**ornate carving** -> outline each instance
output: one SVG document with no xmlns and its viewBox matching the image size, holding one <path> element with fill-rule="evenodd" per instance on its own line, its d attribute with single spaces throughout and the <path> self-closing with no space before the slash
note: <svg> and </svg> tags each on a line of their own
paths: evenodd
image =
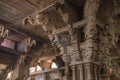
<svg viewBox="0 0 120 80">
<path fill-rule="evenodd" d="M 65 63 L 70 63 L 71 61 L 70 55 L 68 54 L 64 54 L 63 53 L 62 58 Z"/>
<path fill-rule="evenodd" d="M 22 41 L 22 42 L 24 46 L 24 52 L 26 52 L 26 53 L 30 51 L 31 47 L 36 46 L 36 40 L 34 40 L 30 38 L 27 38 Z"/>
<path fill-rule="evenodd" d="M 69 30 L 68 31 L 71 37 L 71 41 L 74 41 L 76 39 L 74 38 L 78 36 L 75 36 L 75 31 L 72 27 L 72 25 L 70 25 L 68 26 Z"/>
<path fill-rule="evenodd" d="M 69 24 L 69 15 L 64 5 L 58 4 L 57 7 L 59 9 L 57 9 L 59 13 L 62 17 L 62 18 L 66 24 Z"/>
<path fill-rule="evenodd" d="M 0 44 L 3 42 L 4 38 L 8 36 L 10 31 L 4 27 L 5 26 L 0 25 Z"/>
<path fill-rule="evenodd" d="M 45 26 L 49 21 L 49 19 L 47 15 L 46 14 L 42 15 L 44 14 L 39 14 L 38 12 L 36 13 L 31 15 L 25 18 L 24 18 L 22 23 L 25 25 L 29 24 L 28 23 L 32 25 L 39 25 L 43 26 L 43 28 L 46 32 L 46 27 Z"/>
<path fill-rule="evenodd" d="M 60 79 L 59 73 L 54 73 L 50 74 L 51 79 L 50 80 Z"/>
<path fill-rule="evenodd" d="M 85 38 L 86 40 L 90 39 L 94 39 L 96 37 L 97 33 L 96 23 L 96 19 L 95 18 L 91 18 L 91 21 L 88 22 L 87 25 L 84 30 L 85 34 Z"/>
<path fill-rule="evenodd" d="M 0 37 L 3 38 L 7 36 L 8 36 L 10 31 L 4 27 L 2 26 L 0 26 Z"/>
<path fill-rule="evenodd" d="M 62 46 L 66 46 L 70 44 L 70 36 L 68 35 L 54 35 L 54 38 L 53 43 L 54 43 L 59 46 L 59 45 Z"/>
</svg>

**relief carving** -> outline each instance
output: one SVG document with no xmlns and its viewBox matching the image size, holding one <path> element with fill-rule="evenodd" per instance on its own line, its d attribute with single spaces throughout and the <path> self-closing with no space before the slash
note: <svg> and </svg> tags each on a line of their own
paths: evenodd
<svg viewBox="0 0 120 80">
<path fill-rule="evenodd" d="M 24 52 L 26 52 L 26 53 L 30 51 L 30 49 L 34 46 L 36 46 L 36 40 L 34 40 L 30 38 L 27 38 L 22 41 Z"/>
<path fill-rule="evenodd" d="M 8 36 L 10 32 L 11 31 L 7 29 L 1 25 L 0 26 L 0 44 L 3 42 L 4 38 Z"/>
<path fill-rule="evenodd" d="M 95 38 L 97 34 L 96 21 L 97 20 L 93 18 L 93 20 L 91 17 L 91 21 L 87 23 L 87 25 L 84 30 L 85 36 L 85 40 L 91 39 L 95 39 Z"/>
<path fill-rule="evenodd" d="M 0 37 L 3 38 L 8 36 L 10 31 L 4 27 L 2 26 L 0 26 Z"/>
</svg>

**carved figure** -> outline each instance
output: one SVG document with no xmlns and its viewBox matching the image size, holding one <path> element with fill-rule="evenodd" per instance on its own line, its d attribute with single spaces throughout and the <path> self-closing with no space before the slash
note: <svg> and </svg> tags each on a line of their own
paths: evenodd
<svg viewBox="0 0 120 80">
<path fill-rule="evenodd" d="M 32 38 L 25 38 L 27 39 L 23 40 L 24 50 L 26 53 L 31 50 L 29 49 L 34 46 L 36 46 L 36 41 L 31 39 Z"/>
</svg>

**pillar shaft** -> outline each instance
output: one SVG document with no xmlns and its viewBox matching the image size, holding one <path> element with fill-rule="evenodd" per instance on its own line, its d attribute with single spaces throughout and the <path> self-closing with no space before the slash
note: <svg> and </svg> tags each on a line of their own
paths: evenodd
<svg viewBox="0 0 120 80">
<path fill-rule="evenodd" d="M 97 69 L 97 67 L 98 66 L 94 65 L 94 68 L 95 80 L 99 80 Z"/>
<path fill-rule="evenodd" d="M 85 76 L 86 80 L 95 80 L 93 70 L 93 65 L 90 63 L 86 63 L 85 66 Z"/>
<path fill-rule="evenodd" d="M 79 64 L 81 65 L 77 65 L 79 66 L 77 67 L 79 72 L 78 79 L 79 80 L 84 80 L 84 76 L 83 69 L 83 64 Z"/>
<path fill-rule="evenodd" d="M 69 72 L 68 68 L 69 64 L 67 63 L 65 63 L 65 80 L 69 80 Z"/>
<path fill-rule="evenodd" d="M 97 67 L 95 64 L 92 64 L 97 62 L 97 60 L 96 60 L 99 54 L 98 51 L 98 46 L 97 37 L 98 39 L 97 33 L 98 33 L 96 25 L 97 25 L 96 20 L 97 12 L 99 8 L 99 3 L 100 5 L 99 1 L 101 0 L 86 0 L 86 2 L 84 10 L 84 16 L 85 18 L 89 18 L 92 19 L 88 22 L 87 23 L 84 29 L 85 37 L 85 45 L 86 45 L 83 57 L 83 61 L 85 64 L 84 63 L 85 75 L 85 80 L 99 80 L 99 78 L 97 74 L 98 74 Z"/>
<path fill-rule="evenodd" d="M 72 69 L 72 80 L 76 80 L 76 66 L 75 65 L 71 67 Z"/>
</svg>

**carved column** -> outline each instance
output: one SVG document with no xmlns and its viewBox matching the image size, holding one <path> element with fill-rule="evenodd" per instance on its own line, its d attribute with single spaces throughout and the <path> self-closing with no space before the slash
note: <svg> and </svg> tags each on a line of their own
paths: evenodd
<svg viewBox="0 0 120 80">
<path fill-rule="evenodd" d="M 36 58 L 29 57 L 29 58 L 24 55 L 22 57 L 21 55 L 17 62 L 14 69 L 13 68 L 13 72 L 11 80 L 27 80 L 27 79 L 29 75 L 29 67 L 35 63 L 36 59 Z"/>
<path fill-rule="evenodd" d="M 44 73 L 42 73 L 42 76 L 43 80 L 46 80 L 46 74 Z"/>
<path fill-rule="evenodd" d="M 68 54 L 63 54 L 62 58 L 65 63 L 65 80 L 69 80 L 69 69 L 70 57 Z"/>
<path fill-rule="evenodd" d="M 84 80 L 84 76 L 83 69 L 83 64 L 79 64 L 77 67 L 79 72 L 78 79 L 79 80 Z"/>
<path fill-rule="evenodd" d="M 96 70 L 98 70 L 96 65 L 94 65 L 94 68 L 95 80 L 98 80 L 99 76 L 98 78 L 98 71 Z"/>
<path fill-rule="evenodd" d="M 91 63 L 87 63 L 83 66 L 85 66 L 85 80 L 95 80 L 93 70 L 93 65 Z"/>
<path fill-rule="evenodd" d="M 13 71 L 12 78 L 11 76 L 11 80 L 16 80 L 19 76 L 21 74 L 20 71 L 21 64 L 22 64 L 26 56 L 20 56 L 17 62 Z M 19 79 L 18 78 L 18 80 L 19 80 Z"/>
<path fill-rule="evenodd" d="M 72 71 L 72 80 L 76 80 L 77 76 L 76 78 L 76 66 L 74 64 L 72 67 L 71 65 Z"/>
<path fill-rule="evenodd" d="M 97 73 L 98 77 L 98 80 L 101 80 L 100 70 L 100 66 L 98 66 L 97 69 L 98 75 Z"/>
<path fill-rule="evenodd" d="M 63 77 L 60 69 L 58 72 L 60 79 L 61 80 L 63 80 Z"/>
<path fill-rule="evenodd" d="M 5 69 L 1 71 L 0 76 L 0 80 L 6 80 L 8 73 L 8 71 L 9 70 Z"/>
<path fill-rule="evenodd" d="M 85 80 L 98 80 L 98 76 L 95 74 L 99 74 L 98 73 L 96 69 L 92 69 L 94 68 L 94 64 L 98 65 L 96 64 L 98 61 L 98 54 L 99 56 L 98 45 L 97 39 L 98 37 L 97 32 L 96 21 L 96 17 L 100 2 L 100 0 L 86 0 L 86 2 L 84 10 L 84 16 L 85 18 L 89 18 L 90 19 L 89 23 L 88 21 L 84 29 L 85 35 L 85 41 L 84 46 L 87 46 L 84 48 L 83 55 L 83 61 L 85 64 L 84 63 L 85 75 Z M 96 67 L 97 69 L 97 66 Z"/>
</svg>

